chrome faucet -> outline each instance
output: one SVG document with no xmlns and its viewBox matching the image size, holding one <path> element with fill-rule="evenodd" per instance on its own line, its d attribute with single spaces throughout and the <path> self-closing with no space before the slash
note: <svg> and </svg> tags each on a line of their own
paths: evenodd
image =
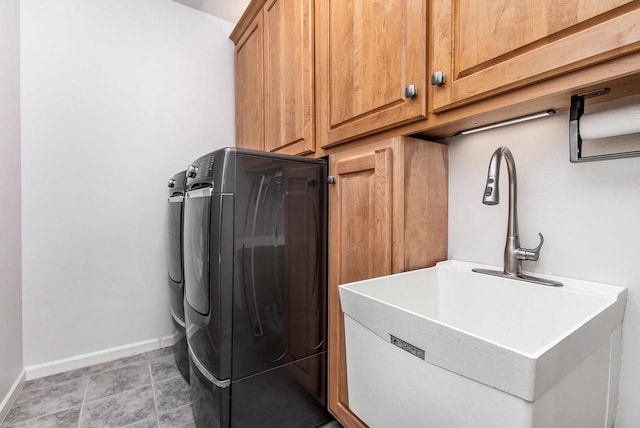
<svg viewBox="0 0 640 428">
<path fill-rule="evenodd" d="M 543 234 L 539 233 L 540 241 L 539 245 L 533 249 L 520 248 L 518 225 L 517 202 L 517 179 L 515 163 L 511 152 L 508 148 L 503 146 L 495 150 L 490 160 L 486 185 L 483 197 L 483 203 L 487 205 L 499 205 L 499 182 L 501 161 L 504 157 L 506 163 L 509 181 L 509 202 L 507 232 L 504 253 L 504 264 L 503 271 L 498 271 L 483 269 L 472 269 L 475 272 L 505 277 L 552 286 L 562 286 L 559 282 L 522 274 L 522 260 L 533 261 L 538 260 L 541 248 L 544 242 Z"/>
</svg>

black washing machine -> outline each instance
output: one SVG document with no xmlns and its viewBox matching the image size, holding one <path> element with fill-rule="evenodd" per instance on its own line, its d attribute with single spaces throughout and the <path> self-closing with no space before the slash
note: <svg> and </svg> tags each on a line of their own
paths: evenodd
<svg viewBox="0 0 640 428">
<path fill-rule="evenodd" d="M 179 338 L 174 347 L 174 355 L 176 363 L 183 377 L 189 382 L 189 371 L 188 352 L 186 340 L 184 306 L 183 226 L 184 198 L 186 186 L 186 171 L 181 171 L 170 178 L 168 183 L 169 193 L 168 204 L 169 208 L 168 221 L 169 254 L 168 263 L 168 282 L 170 293 L 170 303 L 172 320 L 177 331 Z"/>
<path fill-rule="evenodd" d="M 198 427 L 227 428 L 310 428 L 320 426 L 332 420 L 326 408 L 327 347 L 327 266 L 326 261 L 327 235 L 327 164 L 325 160 L 278 155 L 227 147 L 197 159 L 187 171 L 184 218 L 185 274 L 185 314 L 190 364 L 192 409 Z"/>
</svg>

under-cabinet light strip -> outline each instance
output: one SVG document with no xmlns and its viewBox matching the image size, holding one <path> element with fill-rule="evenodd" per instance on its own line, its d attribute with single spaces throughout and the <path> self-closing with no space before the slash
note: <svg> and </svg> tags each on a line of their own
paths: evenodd
<svg viewBox="0 0 640 428">
<path fill-rule="evenodd" d="M 499 122 L 483 126 L 462 131 L 459 132 L 458 135 L 465 135 L 492 129 L 514 124 L 536 119 L 550 116 L 555 114 L 557 112 L 554 110 L 548 110 L 546 111 L 532 114 L 520 117 Z"/>
</svg>

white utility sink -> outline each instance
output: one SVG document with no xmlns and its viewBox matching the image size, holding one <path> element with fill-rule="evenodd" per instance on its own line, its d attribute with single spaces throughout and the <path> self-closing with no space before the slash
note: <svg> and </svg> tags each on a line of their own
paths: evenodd
<svg viewBox="0 0 640 428">
<path fill-rule="evenodd" d="M 615 419 L 619 373 L 621 327 L 626 299 L 626 288 L 616 286 L 544 275 L 538 276 L 563 282 L 564 287 L 552 287 L 471 272 L 472 268 L 496 268 L 456 261 L 445 261 L 434 267 L 344 285 L 340 287 L 340 298 L 345 317 L 346 350 L 350 408 L 371 427 L 403 426 L 448 427 L 513 427 L 568 428 L 611 427 Z"/>
</svg>

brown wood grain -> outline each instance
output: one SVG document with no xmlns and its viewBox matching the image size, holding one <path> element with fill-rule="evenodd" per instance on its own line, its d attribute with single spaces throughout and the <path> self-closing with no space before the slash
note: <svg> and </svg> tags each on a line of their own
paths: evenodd
<svg viewBox="0 0 640 428">
<path fill-rule="evenodd" d="M 311 0 L 268 0 L 264 7 L 265 39 L 264 45 L 265 89 L 266 94 L 265 109 L 265 150 L 289 154 L 305 154 L 313 152 L 315 148 L 314 109 L 313 91 L 314 87 L 314 47 L 313 4 Z"/>
<path fill-rule="evenodd" d="M 426 0 L 329 0 L 317 2 L 317 52 L 316 57 L 317 77 L 316 81 L 317 107 L 317 140 L 325 147 L 400 124 L 426 118 Z M 406 99 L 404 95 L 405 87 L 412 84 L 418 87 L 418 98 Z"/>
<path fill-rule="evenodd" d="M 605 19 L 601 16 L 618 7 L 631 2 L 631 0 L 543 0 L 532 2 L 505 0 L 479 1 L 466 0 L 456 0 L 454 7 L 457 12 L 456 33 L 457 67 L 460 73 L 505 55 L 511 55 L 515 52 L 524 49 L 533 49 L 535 43 L 544 43 L 554 37 L 562 37 L 561 32 L 574 32 L 580 24 L 592 26 L 587 21 L 595 18 Z"/>
<path fill-rule="evenodd" d="M 432 266 L 439 262 L 447 259 L 448 241 L 448 146 L 441 144 L 435 144 L 413 139 L 407 139 L 404 151 L 404 170 L 403 179 L 404 199 L 403 203 L 404 207 L 403 220 L 404 246 L 403 263 L 405 271 Z"/>
<path fill-rule="evenodd" d="M 392 273 L 392 252 L 393 238 L 392 234 L 393 216 L 393 155 L 392 148 L 386 148 L 375 151 L 375 170 L 373 200 L 375 219 L 372 240 L 372 244 L 378 248 L 373 252 L 372 265 L 369 270 L 372 274 L 372 278 L 385 275 Z"/>
<path fill-rule="evenodd" d="M 263 41 L 263 14 L 259 13 L 249 27 L 236 46 L 234 54 L 235 76 L 236 147 L 260 150 L 265 150 L 264 119 L 264 106 Z"/>
<path fill-rule="evenodd" d="M 329 242 L 329 351 L 328 408 L 345 427 L 361 427 L 365 426 L 349 408 L 343 317 L 338 294 L 338 286 L 345 283 L 432 265 L 447 258 L 447 146 L 411 138 L 392 138 L 342 151 L 330 157 L 330 174 L 336 177 L 336 184 L 330 187 Z"/>
<path fill-rule="evenodd" d="M 559 68 L 537 75 L 534 79 L 522 80 L 503 62 L 506 78 L 488 78 L 479 83 L 494 87 L 489 89 L 474 85 L 475 90 L 486 91 L 476 94 L 456 92 L 441 87 L 433 88 L 429 85 L 427 90 L 420 92 L 432 101 L 427 119 L 388 122 L 388 112 L 382 110 L 375 124 L 352 134 L 335 128 L 334 139 L 330 144 L 327 128 L 322 125 L 328 123 L 328 93 L 317 89 L 315 100 L 315 115 L 317 144 L 313 153 L 307 151 L 305 139 L 277 149 L 280 153 L 310 155 L 316 157 L 325 156 L 352 147 L 402 135 L 419 134 L 427 138 L 442 138 L 462 130 L 549 109 L 562 110 L 568 108 L 570 95 L 599 87 L 610 87 L 614 97 L 637 93 L 640 81 L 640 52 L 628 53 L 629 45 L 591 58 L 585 63 L 573 63 L 575 69 Z M 580 5 L 572 14 L 575 18 L 550 17 L 556 24 L 546 26 L 555 32 L 561 22 L 579 22 L 566 30 L 561 30 L 535 41 L 512 53 L 499 55 L 495 60 L 506 61 L 513 55 L 527 54 L 532 46 L 543 44 L 545 49 L 564 38 L 565 32 L 581 28 L 589 33 L 597 23 L 602 24 L 600 28 L 607 34 L 617 21 L 613 18 L 633 15 L 640 2 L 636 1 L 614 8 L 624 0 L 567 0 Z M 456 25 L 452 17 L 452 7 L 446 7 L 453 0 L 434 0 L 431 11 L 429 48 L 435 58 L 453 58 L 452 30 Z M 328 85 L 328 63 L 320 53 L 328 46 L 330 21 L 321 17 L 328 12 L 329 1 L 315 1 L 316 40 L 318 47 L 314 66 L 316 89 Z M 248 98 L 252 100 L 251 109 L 260 103 L 260 88 L 253 88 L 236 97 L 238 110 Z M 593 48 L 571 42 L 569 49 L 575 55 L 584 55 L 584 50 Z M 245 125 L 237 124 L 238 135 L 242 135 L 242 128 L 260 127 L 254 122 L 241 118 Z M 242 25 L 246 32 L 242 33 L 244 40 L 255 27 L 240 22 L 237 29 Z M 638 28 L 634 24 L 620 40 L 622 44 Z M 551 55 L 537 62 L 539 67 L 556 61 Z M 237 80 L 246 79 L 236 67 Z M 441 68 L 435 61 L 430 67 L 431 71 Z M 463 84 L 467 78 L 454 82 L 454 85 Z M 256 111 L 250 111 L 247 117 L 256 116 Z M 257 0 L 249 6 L 265 3 Z M 607 8 L 613 11 L 598 14 Z M 451 67 L 444 70 L 451 76 Z M 591 101 L 598 102 L 606 98 L 598 98 Z M 358 119 L 367 122 L 366 116 Z M 454 95 L 462 98 L 456 102 Z M 460 2 L 461 8 L 468 3 Z M 620 28 L 614 31 L 626 31 Z"/>
<path fill-rule="evenodd" d="M 251 26 L 255 18 L 261 11 L 264 4 L 266 0 L 251 0 L 244 12 L 242 16 L 241 16 L 232 32 L 230 33 L 229 38 L 237 45 L 239 41 Z"/>
<path fill-rule="evenodd" d="M 612 0 L 597 2 L 590 0 L 564 0 L 559 5 L 557 1 L 520 2 L 512 0 L 433 0 L 433 52 L 432 71 L 441 70 L 447 74 L 447 82 L 433 91 L 433 112 L 440 112 L 501 93 L 619 57 L 640 50 L 640 1 Z"/>
<path fill-rule="evenodd" d="M 336 183 L 330 188 L 330 219 L 329 232 L 330 254 L 329 265 L 329 344 L 328 408 L 346 428 L 365 426 L 349 409 L 344 333 L 344 322 L 338 294 L 338 284 L 369 278 L 375 275 L 376 261 L 391 251 L 391 239 L 377 236 L 379 232 L 390 227 L 391 216 L 385 216 L 385 212 L 391 207 L 391 194 L 389 186 L 392 182 L 388 163 L 385 154 L 391 148 L 387 145 L 381 148 L 382 156 L 376 154 L 375 150 L 361 151 L 334 156 L 330 160 L 330 173 L 336 177 Z M 388 225 L 377 225 L 386 221 Z M 386 273 L 378 271 L 378 275 Z"/>
</svg>

